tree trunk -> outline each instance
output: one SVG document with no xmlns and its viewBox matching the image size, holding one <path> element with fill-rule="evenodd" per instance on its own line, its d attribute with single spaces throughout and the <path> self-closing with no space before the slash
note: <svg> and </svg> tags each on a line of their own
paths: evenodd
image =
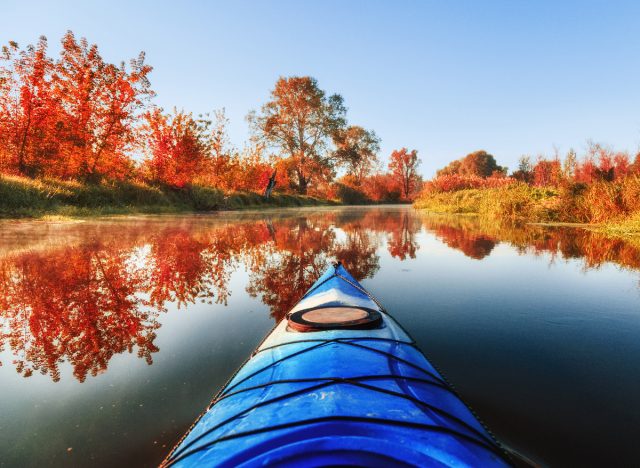
<svg viewBox="0 0 640 468">
<path fill-rule="evenodd" d="M 31 104 L 29 104 L 27 121 L 24 128 L 18 152 L 18 170 L 20 174 L 25 175 L 27 174 L 27 165 L 25 161 L 26 157 L 25 155 L 26 151 L 27 143 L 28 136 L 31 124 Z"/>
<path fill-rule="evenodd" d="M 299 194 L 303 195 L 307 195 L 308 180 L 301 171 L 298 171 L 298 190 Z"/>
<path fill-rule="evenodd" d="M 275 170 L 269 179 L 268 183 L 265 189 L 264 195 L 266 199 L 270 199 L 272 191 L 275 187 L 276 186 L 276 182 L 275 177 L 276 179 L 277 170 Z"/>
<path fill-rule="evenodd" d="M 303 178 L 300 179 L 299 188 L 299 194 L 304 195 L 308 194 L 307 193 L 307 180 Z"/>
</svg>

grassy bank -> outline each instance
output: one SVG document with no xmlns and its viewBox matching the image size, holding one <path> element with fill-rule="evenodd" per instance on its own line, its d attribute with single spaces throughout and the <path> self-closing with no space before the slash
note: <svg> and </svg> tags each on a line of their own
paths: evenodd
<svg viewBox="0 0 640 468">
<path fill-rule="evenodd" d="M 640 211 L 628 217 L 619 220 L 606 223 L 598 227 L 598 230 L 607 234 L 620 237 L 624 237 L 631 236 L 636 237 L 640 242 Z"/>
<path fill-rule="evenodd" d="M 490 219 L 531 222 L 577 223 L 589 225 L 608 234 L 619 236 L 640 235 L 640 178 L 632 177 L 620 183 L 604 182 L 597 182 L 590 185 L 574 184 L 556 188 L 547 188 L 533 187 L 523 183 L 516 183 L 499 188 L 467 189 L 448 192 L 424 192 L 415 203 L 415 207 L 437 213 L 476 214 Z"/>
<path fill-rule="evenodd" d="M 511 186 L 492 189 L 468 189 L 449 192 L 438 192 L 422 195 L 415 203 L 415 207 L 438 213 L 467 214 L 475 214 L 512 220 L 561 221 L 558 206 L 560 201 L 557 192 L 553 190 L 530 187 L 524 184 L 515 184 Z"/>
<path fill-rule="evenodd" d="M 261 195 L 251 192 L 239 192 L 227 194 L 213 188 L 201 186 L 195 186 L 182 190 L 163 189 L 135 182 L 125 182 L 97 185 L 89 185 L 73 182 L 54 180 L 36 180 L 13 176 L 0 176 L 0 217 L 8 218 L 53 216 L 76 217 L 96 216 L 117 214 L 194 212 L 243 209 L 263 207 L 290 207 L 334 204 L 335 202 L 310 197 L 275 193 L 270 200 L 265 200 Z"/>
</svg>

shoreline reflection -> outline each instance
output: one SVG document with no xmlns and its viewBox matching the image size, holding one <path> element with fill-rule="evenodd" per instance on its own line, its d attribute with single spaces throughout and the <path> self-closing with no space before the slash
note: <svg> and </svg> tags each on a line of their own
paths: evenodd
<svg viewBox="0 0 640 468">
<path fill-rule="evenodd" d="M 295 212 L 212 217 L 183 217 L 172 220 L 142 218 L 130 221 L 85 223 L 48 230 L 47 235 L 24 246 L 17 234 L 14 249 L 8 241 L 0 254 L 0 350 L 11 350 L 15 371 L 27 378 L 37 371 L 59 382 L 61 363 L 70 363 L 75 378 L 80 382 L 106 371 L 110 360 L 117 354 L 129 352 L 151 364 L 158 347 L 154 344 L 160 316 L 172 307 L 183 308 L 200 301 L 226 305 L 232 291 L 228 288 L 231 275 L 239 268 L 246 268 L 250 277 L 245 292 L 267 304 L 274 320 L 279 321 L 322 272 L 329 261 L 340 259 L 358 281 L 373 277 L 380 266 L 379 250 L 383 245 L 391 257 L 401 261 L 415 259 L 420 248 L 417 237 L 421 232 L 431 234 L 445 245 L 479 261 L 489 256 L 497 244 L 509 243 L 520 253 L 583 260 L 585 269 L 596 268 L 605 263 L 613 263 L 632 270 L 640 269 L 640 248 L 620 240 L 612 240 L 587 230 L 535 226 L 507 227 L 485 222 L 477 218 L 429 215 L 407 209 L 371 208 L 308 212 Z M 2 238 L 10 238 L 6 228 Z"/>
</svg>

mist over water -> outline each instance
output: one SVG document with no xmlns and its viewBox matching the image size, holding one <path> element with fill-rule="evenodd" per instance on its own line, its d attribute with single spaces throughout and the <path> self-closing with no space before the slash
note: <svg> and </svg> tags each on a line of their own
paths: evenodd
<svg viewBox="0 0 640 468">
<path fill-rule="evenodd" d="M 554 465 L 624 464 L 636 460 L 635 440 L 640 429 L 640 246 L 580 229 L 533 226 L 502 226 L 475 218 L 429 215 L 407 207 L 385 206 L 224 213 L 196 216 L 127 217 L 66 223 L 4 221 L 0 228 L 0 466 L 155 466 L 276 322 L 282 318 L 331 262 L 338 259 L 410 332 L 427 355 L 502 442 L 537 461 Z"/>
</svg>

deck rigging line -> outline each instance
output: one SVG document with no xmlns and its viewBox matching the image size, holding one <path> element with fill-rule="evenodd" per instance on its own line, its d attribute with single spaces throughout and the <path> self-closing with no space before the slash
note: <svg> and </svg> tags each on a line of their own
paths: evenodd
<svg viewBox="0 0 640 468">
<path fill-rule="evenodd" d="M 487 443 L 495 445 L 495 441 L 488 438 L 475 428 L 464 421 L 437 407 L 412 396 L 365 384 L 355 379 L 339 377 L 339 378 L 320 377 L 313 379 L 309 379 L 310 382 L 324 380 L 323 382 L 259 402 L 249 407 L 208 429 L 172 454 L 170 460 L 175 461 L 182 458 L 181 454 L 207 435 L 241 417 L 245 414 L 255 409 L 332 385 L 340 383 L 350 384 L 373 391 L 408 400 L 458 424 L 475 434 Z M 335 343 L 353 346 L 381 354 L 421 371 L 436 381 L 424 381 L 430 384 L 445 389 L 455 395 L 455 393 L 448 384 L 428 370 L 414 364 L 390 353 L 342 339 L 329 339 L 325 340 L 311 340 L 319 343 L 274 361 L 237 382 L 220 393 L 207 409 L 208 412 L 221 400 L 244 391 L 231 392 L 246 381 L 288 359 L 319 348 L 331 343 Z M 387 341 L 396 342 L 406 345 L 407 341 L 391 340 L 383 340 Z M 361 376 L 370 379 L 377 377 L 376 375 Z M 270 382 L 255 387 L 259 388 L 268 386 Z M 393 375 L 394 378 L 402 378 L 402 376 Z M 210 446 L 213 441 L 202 446 Z M 281 345 L 297 343 L 294 341 Z M 306 380 L 300 379 L 301 382 Z"/>
<path fill-rule="evenodd" d="M 371 351 L 385 356 L 417 370 L 431 377 L 444 385 L 448 385 L 445 381 L 427 369 L 426 369 L 389 352 L 366 346 L 361 344 L 355 343 L 353 338 L 333 338 L 335 339 L 310 340 L 318 343 L 271 362 L 262 368 L 253 372 L 224 390 L 222 394 L 234 389 L 246 381 L 284 361 L 308 352 L 333 343 L 343 344 Z M 284 343 L 271 347 L 272 349 L 278 347 L 297 343 L 297 341 L 293 341 Z M 383 341 L 405 344 L 408 344 L 404 341 L 388 339 L 382 340 Z M 363 338 L 358 341 L 365 341 L 369 338 Z"/>
<path fill-rule="evenodd" d="M 394 426 L 398 426 L 419 429 L 429 432 L 436 432 L 449 434 L 464 440 L 475 444 L 493 453 L 509 464 L 513 463 L 504 451 L 492 442 L 488 444 L 465 434 L 445 427 L 407 421 L 391 420 L 376 418 L 348 416 L 328 416 L 286 423 L 258 429 L 223 436 L 181 454 L 175 458 L 166 460 L 166 463 L 161 466 L 168 467 L 198 452 L 206 449 L 218 443 L 234 439 L 282 429 L 319 423 L 342 422 L 367 423 Z"/>
</svg>

